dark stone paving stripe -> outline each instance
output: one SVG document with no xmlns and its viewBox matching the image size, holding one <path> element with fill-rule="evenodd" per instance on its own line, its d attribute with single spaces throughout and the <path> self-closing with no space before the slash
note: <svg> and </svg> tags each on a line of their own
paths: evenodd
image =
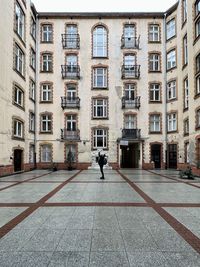
<svg viewBox="0 0 200 267">
<path fill-rule="evenodd" d="M 38 201 L 21 213 L 6 224 L 0 228 L 0 238 L 1 238 L 7 234 L 10 231 L 17 225 L 21 222 L 36 210 L 40 207 L 49 199 L 60 190 L 75 177 L 82 171 L 79 171 L 71 177 L 58 186 Z"/>
<path fill-rule="evenodd" d="M 78 206 L 102 206 L 119 207 L 147 207 L 149 206 L 148 203 L 131 203 L 113 202 L 68 202 L 52 203 L 48 202 L 43 204 L 44 207 L 56 207 Z"/>
<path fill-rule="evenodd" d="M 200 207 L 200 203 L 155 203 L 157 204 L 161 207 L 181 207 L 185 208 L 190 207 L 190 208 L 195 207 Z"/>
<path fill-rule="evenodd" d="M 123 174 L 119 171 L 118 172 L 121 176 L 145 201 L 150 205 L 152 205 L 152 208 L 169 224 L 185 241 L 189 244 L 190 244 L 193 249 L 200 254 L 200 239 L 195 235 L 187 228 L 176 219 L 174 217 L 161 207 L 143 191 L 138 187 Z"/>
<path fill-rule="evenodd" d="M 108 181 L 105 180 L 101 181 L 72 181 L 69 183 L 127 183 L 124 181 Z"/>
<path fill-rule="evenodd" d="M 194 187 L 199 189 L 200 187 L 196 185 L 193 184 L 193 180 L 194 181 L 193 179 L 191 182 L 187 180 L 188 181 L 183 181 L 183 179 L 175 178 L 162 174 L 157 173 L 150 170 L 146 170 L 149 172 L 156 175 L 167 178 L 168 179 L 176 181 L 180 183 L 183 183 Z"/>
<path fill-rule="evenodd" d="M 52 173 L 52 171 L 47 173 L 46 173 L 33 178 L 31 178 L 21 181 L 19 181 L 14 184 L 1 188 L 0 191 L 2 191 L 9 188 L 13 187 L 20 184 L 25 183 L 32 180 L 42 177 L 51 173 Z"/>
<path fill-rule="evenodd" d="M 0 203 L 0 207 L 29 207 L 34 205 L 34 203 Z"/>
</svg>

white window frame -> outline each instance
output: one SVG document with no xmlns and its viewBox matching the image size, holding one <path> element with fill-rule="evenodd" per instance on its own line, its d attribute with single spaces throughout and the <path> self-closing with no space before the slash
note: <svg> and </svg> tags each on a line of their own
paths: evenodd
<svg viewBox="0 0 200 267">
<path fill-rule="evenodd" d="M 73 114 L 72 115 L 70 114 L 68 115 L 66 115 L 66 127 L 67 131 L 77 131 L 77 115 Z"/>
<path fill-rule="evenodd" d="M 200 73 L 196 78 L 196 94 L 200 94 Z"/>
<path fill-rule="evenodd" d="M 108 145 L 108 130 L 106 129 L 94 129 L 93 132 L 93 148 L 96 149 L 100 148 L 105 149 L 107 149 Z M 103 145 L 102 146 L 98 146 L 98 139 L 99 139 L 103 140 L 101 141 Z"/>
<path fill-rule="evenodd" d="M 31 48 L 30 53 L 30 63 L 31 67 L 35 70 L 36 64 L 36 55 L 35 51 Z"/>
<path fill-rule="evenodd" d="M 160 84 L 156 83 L 151 83 L 150 86 L 150 102 L 159 102 L 161 99 L 161 88 Z"/>
<path fill-rule="evenodd" d="M 195 34 L 196 38 L 200 36 L 200 18 L 196 21 L 195 26 Z"/>
<path fill-rule="evenodd" d="M 94 67 L 96 68 L 93 68 L 93 88 L 107 88 L 107 68 L 98 67 Z M 99 83 L 99 79 L 101 79 L 101 83 Z"/>
<path fill-rule="evenodd" d="M 136 129 L 137 127 L 137 119 L 136 115 L 128 114 L 130 115 L 125 115 L 124 118 L 124 123 L 125 129 Z"/>
<path fill-rule="evenodd" d="M 30 31 L 31 35 L 35 40 L 36 38 L 36 22 L 32 16 L 31 18 L 31 27 Z"/>
<path fill-rule="evenodd" d="M 52 131 L 52 116 L 49 114 L 42 114 L 41 117 L 41 132 L 48 132 L 48 133 Z"/>
<path fill-rule="evenodd" d="M 152 53 L 150 54 L 149 55 L 149 70 L 152 72 L 156 71 L 160 71 L 160 54 Z"/>
<path fill-rule="evenodd" d="M 167 53 L 167 70 L 171 70 L 169 69 L 176 67 L 176 50 L 174 49 L 170 51 Z"/>
<path fill-rule="evenodd" d="M 32 143 L 29 147 L 29 163 L 34 163 L 34 161 L 35 155 L 34 157 L 35 153 L 35 147 Z"/>
<path fill-rule="evenodd" d="M 107 118 L 108 116 L 107 112 L 108 100 L 106 99 L 93 99 L 93 118 Z"/>
<path fill-rule="evenodd" d="M 189 83 L 188 85 L 189 82 L 187 77 L 184 81 L 184 109 L 187 109 L 189 106 Z"/>
<path fill-rule="evenodd" d="M 175 113 L 171 113 L 167 115 L 167 119 L 168 131 L 169 132 L 177 131 L 177 114 Z"/>
<path fill-rule="evenodd" d="M 44 102 L 50 102 L 52 99 L 52 92 L 51 85 L 49 84 L 42 84 L 41 89 L 41 101 Z"/>
<path fill-rule="evenodd" d="M 23 122 L 16 119 L 14 119 L 14 137 L 21 138 L 23 138 L 23 132 L 24 126 Z"/>
<path fill-rule="evenodd" d="M 15 85 L 14 88 L 14 103 L 22 107 L 24 107 L 24 93 L 19 87 Z"/>
<path fill-rule="evenodd" d="M 52 146 L 47 144 L 46 145 L 42 145 L 41 148 L 41 162 L 51 162 L 52 160 Z"/>
<path fill-rule="evenodd" d="M 25 38 L 25 15 L 22 9 L 18 3 L 16 1 L 15 11 L 15 15 L 16 31 L 17 33 L 21 38 L 23 41 Z"/>
<path fill-rule="evenodd" d="M 150 130 L 151 134 L 153 132 L 160 132 L 161 130 L 161 118 L 160 114 L 153 114 L 151 115 L 150 116 Z"/>
<path fill-rule="evenodd" d="M 167 40 L 168 40 L 176 35 L 176 22 L 174 17 L 173 19 L 171 19 L 168 23 L 167 21 L 166 28 L 166 32 Z"/>
<path fill-rule="evenodd" d="M 15 45 L 15 70 L 21 74 L 23 77 L 24 75 L 24 71 L 25 57 L 24 53 L 21 49 L 16 43 Z"/>
<path fill-rule="evenodd" d="M 93 31 L 93 57 L 107 57 L 107 52 L 108 54 L 107 47 L 107 29 L 103 26 L 97 26 Z"/>
<path fill-rule="evenodd" d="M 34 100 L 35 102 L 35 87 L 36 87 L 35 83 L 31 78 L 30 80 L 30 99 Z"/>
<path fill-rule="evenodd" d="M 200 125 L 200 110 L 199 108 L 196 112 L 196 119 L 197 117 L 196 123 L 196 127 L 198 127 L 199 129 Z"/>
<path fill-rule="evenodd" d="M 150 24 L 149 27 L 149 41 L 152 42 L 159 42 L 160 40 L 160 26 L 157 24 Z"/>
<path fill-rule="evenodd" d="M 185 135 L 189 134 L 189 118 L 188 118 L 184 120 L 184 133 Z"/>
<path fill-rule="evenodd" d="M 183 19 L 183 24 L 187 19 L 187 0 L 182 0 L 182 5 L 183 11 L 182 9 Z"/>
<path fill-rule="evenodd" d="M 133 83 L 126 83 L 124 89 L 124 94 L 125 100 L 134 100 L 136 96 L 136 85 Z"/>
<path fill-rule="evenodd" d="M 53 26 L 50 24 L 46 24 L 42 25 L 42 42 L 46 42 L 46 43 L 50 42 L 50 44 L 53 40 Z"/>
<path fill-rule="evenodd" d="M 195 3 L 195 15 L 197 16 L 200 12 L 200 0 L 197 0 Z"/>
<path fill-rule="evenodd" d="M 35 131 L 35 114 L 32 112 L 30 112 L 29 115 L 29 130 L 33 132 Z"/>
<path fill-rule="evenodd" d="M 167 100 L 169 101 L 175 99 L 176 99 L 176 80 L 172 80 L 174 81 L 171 81 L 167 83 Z"/>
<path fill-rule="evenodd" d="M 188 47 L 187 40 L 187 36 L 186 34 L 183 38 L 183 65 L 186 65 L 188 62 Z"/>
<path fill-rule="evenodd" d="M 66 159 L 67 159 L 69 151 L 71 151 L 72 155 L 72 159 L 71 157 L 72 162 L 76 162 L 76 152 L 77 154 L 76 150 L 77 152 L 76 145 L 74 144 L 67 144 L 66 147 Z"/>
<path fill-rule="evenodd" d="M 42 54 L 42 71 L 45 72 L 52 72 L 53 68 L 53 58 L 52 54 L 46 53 L 44 54 Z"/>
</svg>

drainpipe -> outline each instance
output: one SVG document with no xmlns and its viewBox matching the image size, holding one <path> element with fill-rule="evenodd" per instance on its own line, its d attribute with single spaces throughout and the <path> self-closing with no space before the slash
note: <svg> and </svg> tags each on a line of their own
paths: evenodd
<svg viewBox="0 0 200 267">
<path fill-rule="evenodd" d="M 167 144 L 168 139 L 167 138 L 167 96 L 166 92 L 167 86 L 167 78 L 166 61 L 166 50 L 167 52 L 166 45 L 166 17 L 167 13 L 164 13 L 163 33 L 163 41 L 164 39 L 163 52 L 164 56 L 163 59 L 163 63 L 164 81 L 164 87 L 163 85 L 164 91 L 166 93 L 163 93 L 164 107 L 164 113 L 163 124 L 165 125 L 164 136 L 164 142 L 165 160 L 165 169 L 167 169 L 168 162 Z"/>
</svg>

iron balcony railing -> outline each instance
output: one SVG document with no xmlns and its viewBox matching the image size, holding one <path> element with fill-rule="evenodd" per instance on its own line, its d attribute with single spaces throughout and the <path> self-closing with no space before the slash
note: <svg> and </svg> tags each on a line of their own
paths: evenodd
<svg viewBox="0 0 200 267">
<path fill-rule="evenodd" d="M 139 109 L 140 107 L 140 96 L 137 96 L 136 98 L 132 100 L 133 99 L 129 99 L 125 97 L 122 97 L 122 109 L 126 108 L 135 109 Z"/>
<path fill-rule="evenodd" d="M 62 109 L 69 108 L 78 108 L 79 110 L 80 106 L 80 99 L 79 97 L 71 98 L 64 96 L 65 97 L 61 97 L 61 105 Z"/>
<path fill-rule="evenodd" d="M 140 65 L 122 65 L 122 70 L 121 68 L 122 74 L 122 79 L 139 79 L 140 77 Z"/>
<path fill-rule="evenodd" d="M 79 49 L 80 47 L 80 38 L 79 34 L 61 34 L 62 39 L 62 43 L 63 49 Z"/>
<path fill-rule="evenodd" d="M 122 140 L 123 138 L 130 139 L 140 139 L 141 135 L 141 129 L 122 129 Z"/>
<path fill-rule="evenodd" d="M 124 49 L 122 48 L 129 49 L 139 49 L 140 47 L 140 36 L 138 37 L 127 37 L 123 35 L 122 34 L 121 43 L 121 48 Z"/>
<path fill-rule="evenodd" d="M 80 139 L 80 131 L 78 130 L 74 130 L 76 131 L 69 130 L 65 128 L 63 129 L 61 129 L 61 140 L 75 141 L 79 141 Z"/>
<path fill-rule="evenodd" d="M 61 65 L 61 70 L 62 78 L 65 79 L 80 79 L 80 69 L 79 65 Z"/>
</svg>

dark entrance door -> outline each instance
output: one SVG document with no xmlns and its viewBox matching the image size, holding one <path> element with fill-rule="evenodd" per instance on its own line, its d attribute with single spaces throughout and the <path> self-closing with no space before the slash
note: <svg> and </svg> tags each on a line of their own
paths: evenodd
<svg viewBox="0 0 200 267">
<path fill-rule="evenodd" d="M 15 172 L 23 170 L 22 169 L 22 155 L 23 151 L 18 149 L 17 149 L 15 150 L 14 151 L 14 170 Z"/>
<path fill-rule="evenodd" d="M 122 157 L 121 164 L 121 168 L 138 168 L 139 166 L 139 144 L 135 143 L 134 144 L 130 144 L 127 146 L 123 146 L 121 147 L 122 151 Z"/>
<path fill-rule="evenodd" d="M 155 145 L 151 145 L 151 162 L 152 160 L 155 164 L 155 168 L 161 168 L 161 145 L 159 144 L 153 144 Z"/>
<path fill-rule="evenodd" d="M 171 168 L 176 169 L 177 167 L 177 145 L 175 144 L 169 144 L 168 147 L 168 168 Z"/>
</svg>

